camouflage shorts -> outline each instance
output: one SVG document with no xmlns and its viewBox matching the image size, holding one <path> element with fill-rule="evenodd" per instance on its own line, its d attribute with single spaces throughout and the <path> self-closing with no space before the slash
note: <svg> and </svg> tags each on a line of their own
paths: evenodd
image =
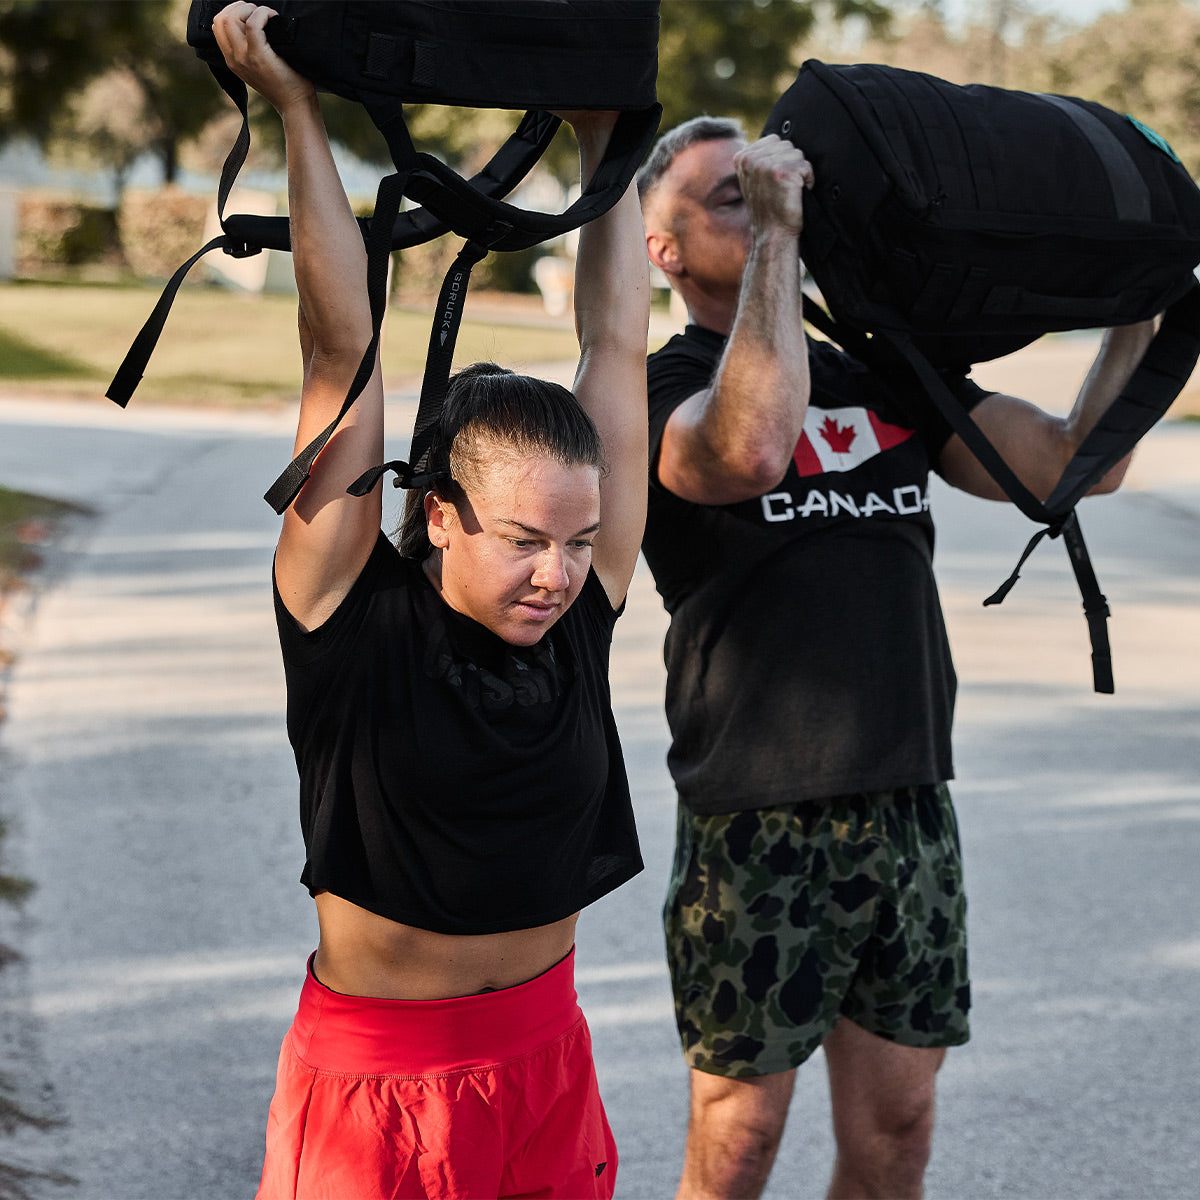
<svg viewBox="0 0 1200 1200">
<path fill-rule="evenodd" d="M 944 1047 L 967 1042 L 970 997 L 966 945 L 966 906 L 957 826 L 947 787 L 937 785 L 803 802 L 788 806 L 714 816 L 696 815 L 680 804 L 675 863 L 664 909 L 668 956 L 685 1059 L 692 1068 L 739 1078 L 785 1071 L 807 1060 L 843 1014 L 869 1032 L 911 1047 Z"/>
</svg>

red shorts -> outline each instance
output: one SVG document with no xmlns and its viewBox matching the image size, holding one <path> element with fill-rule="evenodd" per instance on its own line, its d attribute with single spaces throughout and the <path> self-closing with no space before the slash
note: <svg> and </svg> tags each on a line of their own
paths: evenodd
<svg viewBox="0 0 1200 1200">
<path fill-rule="evenodd" d="M 346 996 L 327 989 L 309 970 L 293 1025 L 284 1039 L 267 1127 L 267 1149 L 258 1200 L 355 1200 L 529 1197 L 612 1200 L 617 1166 L 616 1149 L 598 1092 L 588 1030 L 573 987 L 573 951 L 564 961 L 525 984 L 490 993 L 437 1001 L 407 1001 Z"/>
</svg>

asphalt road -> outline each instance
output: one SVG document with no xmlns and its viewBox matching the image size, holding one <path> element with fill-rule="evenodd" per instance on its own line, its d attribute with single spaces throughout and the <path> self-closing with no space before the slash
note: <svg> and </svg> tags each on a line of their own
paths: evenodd
<svg viewBox="0 0 1200 1200">
<path fill-rule="evenodd" d="M 283 728 L 283 683 L 270 606 L 269 569 L 277 519 L 259 497 L 290 454 L 289 418 L 138 410 L 101 405 L 0 403 L 0 482 L 92 503 L 54 554 L 23 622 L 8 621 L 21 653 L 6 683 L 9 718 L 0 729 L 0 811 L 11 828 L 8 863 L 38 884 L 23 914 L 0 917 L 0 935 L 24 949 L 26 963 L 0 971 L 5 1068 L 28 1102 L 63 1124 L 0 1141 L 0 1158 L 75 1175 L 76 1186 L 35 1183 L 35 1195 L 83 1200 L 230 1200 L 254 1193 L 278 1044 L 290 1018 L 316 927 L 303 887 L 294 766 Z M 979 607 L 1015 562 L 1029 529 L 1018 513 L 936 489 L 939 573 L 960 675 L 957 796 L 967 861 L 975 1000 L 973 1042 L 951 1054 L 941 1079 L 939 1125 L 926 1190 L 930 1198 L 1178 1198 L 1197 1195 L 1200 1155 L 1197 1133 L 1200 783 L 1200 425 L 1152 433 L 1122 494 L 1085 505 L 1083 523 L 1112 612 L 1117 695 L 1092 695 L 1084 624 L 1062 547 L 1044 544 L 1001 609 Z M 643 571 L 618 630 L 613 684 L 648 870 L 583 916 L 579 938 L 580 993 L 594 1033 L 600 1079 L 622 1155 L 617 1194 L 625 1200 L 657 1200 L 674 1194 L 685 1122 L 686 1074 L 676 1051 L 657 917 L 672 845 L 673 797 L 664 765 L 660 605 Z M 768 1197 L 822 1196 L 832 1148 L 820 1055 L 802 1073 Z M 402 435 L 405 409 L 388 419 Z"/>
</svg>

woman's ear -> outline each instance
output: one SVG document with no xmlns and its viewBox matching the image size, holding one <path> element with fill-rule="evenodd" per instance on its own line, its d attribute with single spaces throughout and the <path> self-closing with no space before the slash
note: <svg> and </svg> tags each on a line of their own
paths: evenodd
<svg viewBox="0 0 1200 1200">
<path fill-rule="evenodd" d="M 430 543 L 437 549 L 445 549 L 449 542 L 449 528 L 453 524 L 455 513 L 451 504 L 431 490 L 424 496 L 424 507 L 427 523 L 427 531 Z"/>
</svg>

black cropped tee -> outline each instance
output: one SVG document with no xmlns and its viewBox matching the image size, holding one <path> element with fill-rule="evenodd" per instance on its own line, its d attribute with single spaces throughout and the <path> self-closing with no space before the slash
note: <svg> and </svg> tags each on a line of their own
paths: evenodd
<svg viewBox="0 0 1200 1200">
<path fill-rule="evenodd" d="M 274 592 L 287 686 L 287 728 L 299 771 L 301 825 L 307 857 L 301 880 L 312 894 L 325 890 L 394 921 L 446 934 L 482 934 L 534 927 L 565 918 L 620 885 L 642 869 L 626 773 L 608 693 L 608 658 L 616 615 L 596 574 L 590 574 L 577 600 L 534 647 L 515 647 L 443 602 L 417 561 L 403 558 L 382 533 L 364 570 L 336 612 L 314 632 L 302 631 Z"/>
</svg>

